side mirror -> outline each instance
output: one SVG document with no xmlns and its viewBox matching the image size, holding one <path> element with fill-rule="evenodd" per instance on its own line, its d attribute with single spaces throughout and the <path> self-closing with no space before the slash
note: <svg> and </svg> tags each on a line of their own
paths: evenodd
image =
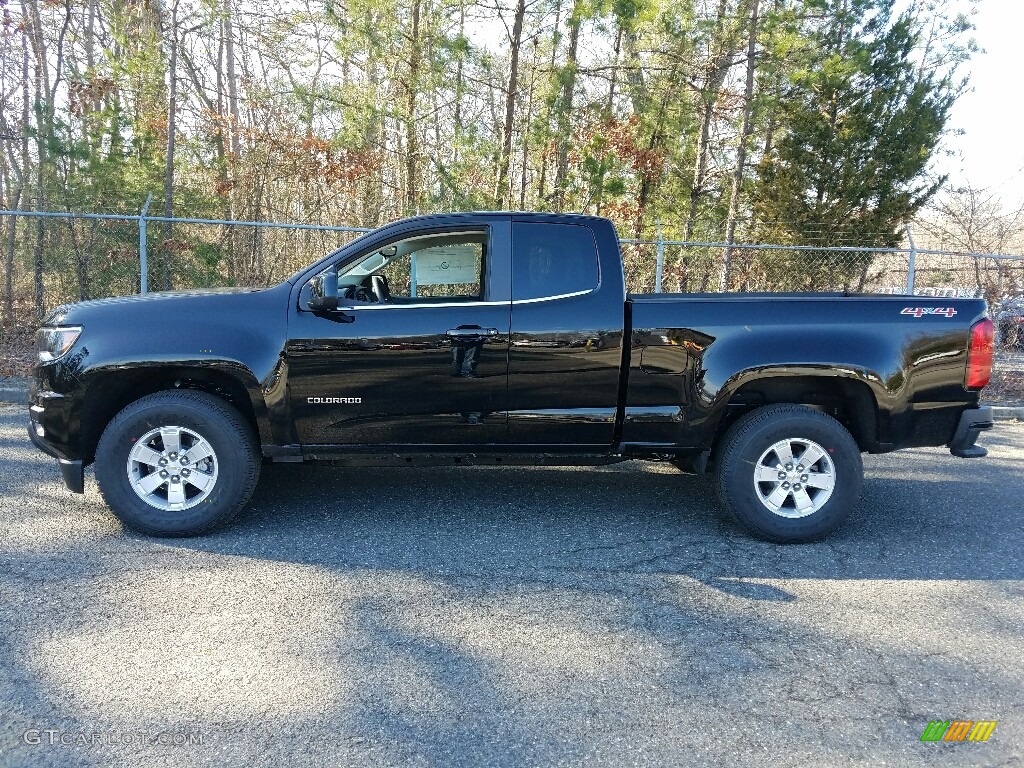
<svg viewBox="0 0 1024 768">
<path fill-rule="evenodd" d="M 327 311 L 332 312 L 338 310 L 338 274 L 336 265 L 317 275 L 311 280 L 311 293 L 309 301 L 309 308 L 314 311 Z"/>
</svg>

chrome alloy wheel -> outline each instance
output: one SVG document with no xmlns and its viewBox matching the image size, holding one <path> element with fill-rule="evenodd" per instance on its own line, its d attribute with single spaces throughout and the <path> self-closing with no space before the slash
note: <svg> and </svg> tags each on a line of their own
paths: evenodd
<svg viewBox="0 0 1024 768">
<path fill-rule="evenodd" d="M 218 474 L 217 457 L 210 443 L 197 433 L 187 428 L 175 426 L 165 426 L 150 431 L 137 440 L 129 453 L 127 465 L 128 478 L 135 493 L 149 505 L 160 510 L 173 511 L 186 510 L 204 501 L 214 489 Z"/>
<path fill-rule="evenodd" d="M 801 518 L 820 510 L 832 495 L 835 486 L 836 474 L 834 465 L 826 450 L 816 443 L 805 438 L 789 438 L 775 443 L 762 454 L 754 468 L 754 486 L 761 503 L 774 514 L 787 518 Z"/>
</svg>

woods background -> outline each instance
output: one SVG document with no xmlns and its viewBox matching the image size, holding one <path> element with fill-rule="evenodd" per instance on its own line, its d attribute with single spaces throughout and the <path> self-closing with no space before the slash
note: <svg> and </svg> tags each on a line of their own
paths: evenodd
<svg viewBox="0 0 1024 768">
<path fill-rule="evenodd" d="M 970 19 L 940 0 L 894 4 L 886 0 L 374 0 L 262 3 L 241 0 L 3 0 L 0 62 L 0 208 L 137 214 L 150 193 L 153 214 L 373 227 L 418 212 L 482 209 L 522 209 L 596 213 L 613 218 L 623 237 L 672 239 L 800 245 L 892 247 L 901 244 L 904 225 L 915 218 L 930 246 L 996 252 L 1014 245 L 1021 219 L 980 190 L 952 187 L 929 171 L 945 135 L 950 107 L 966 86 L 961 67 L 973 52 Z M 60 301 L 137 291 L 137 230 L 130 222 L 64 221 L 1 218 L 4 271 L 4 327 L 29 322 Z M 269 283 L 338 244 L 325 234 L 163 224 L 151 224 L 150 287 Z M 872 259 L 867 253 L 837 261 L 784 251 L 748 254 L 698 275 L 680 258 L 665 273 L 669 290 L 854 287 L 864 284 Z M 654 269 L 648 254 L 626 252 L 628 269 Z"/>
</svg>

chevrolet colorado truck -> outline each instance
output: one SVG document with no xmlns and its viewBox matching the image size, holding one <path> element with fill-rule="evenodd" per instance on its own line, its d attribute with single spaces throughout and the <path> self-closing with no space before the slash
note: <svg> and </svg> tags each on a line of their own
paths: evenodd
<svg viewBox="0 0 1024 768">
<path fill-rule="evenodd" d="M 56 459 L 68 488 L 83 493 L 85 466 L 93 463 L 101 495 L 125 526 L 155 536 L 199 535 L 231 519 L 249 502 L 264 462 L 332 462 L 357 467 L 438 464 L 600 465 L 631 459 L 669 461 L 685 472 L 713 475 L 724 510 L 756 536 L 782 543 L 821 538 L 839 524 L 859 500 L 863 454 L 917 446 L 947 446 L 954 456 L 977 459 L 987 452 L 975 440 L 992 425 L 991 409 L 978 404 L 991 370 L 994 330 L 983 300 L 847 294 L 627 294 L 616 231 L 609 220 L 591 216 L 523 213 L 467 213 L 406 218 L 364 235 L 273 287 L 160 293 L 84 302 L 55 308 L 38 332 L 38 362 L 30 395 L 30 437 L 39 448 Z"/>
</svg>

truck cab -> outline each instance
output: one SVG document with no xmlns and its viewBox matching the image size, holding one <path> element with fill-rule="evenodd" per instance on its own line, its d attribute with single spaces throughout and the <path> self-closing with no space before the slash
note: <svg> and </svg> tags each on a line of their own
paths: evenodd
<svg viewBox="0 0 1024 768">
<path fill-rule="evenodd" d="M 347 445 L 407 445 L 506 450 L 513 446 L 572 445 L 606 451 L 614 442 L 624 335 L 624 279 L 614 230 L 607 220 L 589 217 L 496 214 L 430 217 L 406 221 L 361 240 L 354 248 L 297 276 L 289 320 L 287 349 L 292 419 L 296 432 L 286 441 L 323 454 Z M 359 398 L 359 402 L 325 406 L 315 399 L 328 396 Z M 324 284 L 331 285 L 331 296 L 324 297 Z"/>
</svg>

